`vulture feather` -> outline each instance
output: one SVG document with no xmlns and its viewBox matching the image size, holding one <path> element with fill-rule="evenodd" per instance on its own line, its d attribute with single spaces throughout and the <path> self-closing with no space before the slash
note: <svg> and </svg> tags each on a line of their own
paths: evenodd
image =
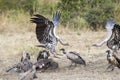
<svg viewBox="0 0 120 80">
<path fill-rule="evenodd" d="M 110 49 L 115 51 L 119 49 L 120 47 L 120 25 L 113 21 L 114 20 L 109 19 L 107 22 L 106 26 L 107 32 L 107 36 L 104 40 L 97 44 L 93 44 L 93 46 L 95 46 L 99 47 L 103 45 L 103 44 L 107 44 L 108 48 L 110 48 Z"/>
<path fill-rule="evenodd" d="M 36 34 L 38 41 L 42 44 L 37 46 L 39 47 L 43 47 L 47 49 L 48 51 L 49 49 L 51 53 L 56 53 L 56 52 L 55 48 L 58 42 L 58 41 L 63 45 L 68 45 L 68 43 L 63 43 L 61 39 L 58 37 L 56 33 L 56 29 L 60 21 L 60 16 L 61 16 L 60 12 L 56 12 L 53 16 L 53 20 L 49 20 L 49 19 L 41 15 L 37 14 L 34 15 L 34 18 L 31 18 L 31 21 L 36 24 Z"/>
</svg>

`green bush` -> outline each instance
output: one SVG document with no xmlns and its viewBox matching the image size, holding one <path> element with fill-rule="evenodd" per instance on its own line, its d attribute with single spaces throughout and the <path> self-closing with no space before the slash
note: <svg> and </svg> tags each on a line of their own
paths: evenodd
<svg viewBox="0 0 120 80">
<path fill-rule="evenodd" d="M 0 0 L 0 8 L 1 12 L 5 12 L 9 10 L 18 10 L 22 9 L 27 12 L 28 12 L 32 15 L 34 11 L 35 11 L 38 6 L 37 7 L 38 3 L 37 5 L 38 1 L 39 0 Z"/>
<path fill-rule="evenodd" d="M 63 26 L 69 25 L 71 27 L 76 29 L 87 28 L 89 27 L 90 29 L 95 30 L 99 29 L 104 28 L 105 25 L 107 20 L 111 18 L 117 21 L 120 21 L 119 15 L 120 11 L 120 1 L 118 0 L 55 0 L 57 1 L 49 0 L 50 1 L 46 0 L 0 0 L 0 13 L 1 13 L 5 14 L 9 12 L 10 13 L 8 17 L 10 17 L 10 15 L 15 15 L 20 14 L 17 12 L 27 13 L 27 14 L 29 13 L 30 15 L 35 14 L 37 13 L 47 17 L 52 17 L 52 14 L 56 12 L 57 10 L 61 12 L 61 22 Z"/>
<path fill-rule="evenodd" d="M 80 3 L 80 0 L 60 0 L 60 2 L 58 4 L 58 10 L 59 8 L 62 14 L 62 23 L 65 24 L 70 21 L 71 22 L 73 22 L 73 24 L 75 23 L 71 20 L 76 17 L 75 16 L 77 17 L 79 15 L 80 5 L 79 7 Z"/>
<path fill-rule="evenodd" d="M 114 6 L 113 8 L 114 3 L 110 0 L 93 0 L 90 5 L 90 6 L 89 10 L 86 11 L 87 13 L 85 16 L 86 21 L 89 23 L 90 27 L 92 30 L 96 30 L 102 28 L 104 28 L 105 25 L 107 20 L 114 17 L 113 11 L 114 13 Z"/>
<path fill-rule="evenodd" d="M 90 27 L 90 29 L 95 30 L 99 29 L 100 28 L 104 28 L 105 25 L 107 20 L 110 18 L 114 18 L 114 13 L 115 9 L 114 6 L 117 0 L 116 1 L 112 0 L 60 0 L 59 4 L 58 2 L 58 7 L 59 7 L 62 13 L 62 23 L 64 24 L 68 23 L 72 23 L 74 26 L 77 25 L 77 27 L 81 27 L 79 23 L 82 23 L 79 21 L 77 21 L 78 23 L 77 22 L 76 24 L 76 20 L 80 20 L 76 17 L 79 17 L 83 19 L 84 19 L 84 21 L 88 23 Z M 86 26 L 85 24 L 84 26 Z"/>
</svg>

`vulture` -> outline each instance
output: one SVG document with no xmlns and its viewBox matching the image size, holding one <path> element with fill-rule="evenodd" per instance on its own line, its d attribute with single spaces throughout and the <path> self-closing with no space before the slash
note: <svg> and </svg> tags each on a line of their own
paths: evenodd
<svg viewBox="0 0 120 80">
<path fill-rule="evenodd" d="M 14 65 L 5 72 L 8 72 L 12 70 L 16 72 L 25 72 L 32 68 L 33 63 L 30 61 L 30 54 L 26 52 L 23 52 L 23 54 L 21 58 L 21 61 L 18 63 Z"/>
<path fill-rule="evenodd" d="M 48 59 L 48 58 L 50 55 L 48 51 L 44 50 L 43 51 L 39 51 L 37 58 L 37 62 L 39 59 Z"/>
<path fill-rule="evenodd" d="M 33 64 L 32 68 L 25 72 L 20 74 L 19 79 L 20 80 L 34 80 L 32 79 L 37 78 L 36 72 L 40 70 L 40 72 L 48 70 L 52 70 L 58 68 L 58 63 L 57 63 L 51 59 L 40 59 L 35 63 Z"/>
<path fill-rule="evenodd" d="M 21 62 L 29 61 L 30 59 L 30 54 L 27 52 L 23 51 L 23 54 L 21 58 Z"/>
<path fill-rule="evenodd" d="M 19 80 L 34 80 L 32 79 L 37 78 L 36 71 L 37 73 L 36 68 L 36 66 L 34 65 L 33 64 L 32 68 L 27 71 L 23 73 L 20 73 L 19 78 Z"/>
<path fill-rule="evenodd" d="M 38 47 L 42 47 L 48 50 L 52 53 L 54 54 L 55 52 L 57 54 L 56 50 L 56 46 L 59 41 L 62 45 L 68 45 L 68 43 L 64 43 L 56 33 L 56 30 L 60 21 L 60 16 L 61 16 L 60 12 L 56 12 L 53 16 L 53 18 L 54 19 L 50 20 L 47 18 L 41 15 L 37 14 L 34 15 L 34 18 L 31 18 L 31 22 L 35 23 L 36 25 L 36 33 L 37 39 L 40 43 L 41 44 L 36 46 Z"/>
<path fill-rule="evenodd" d="M 112 72 L 114 69 L 114 67 L 118 67 L 120 70 L 120 59 L 113 53 L 109 50 L 106 51 L 107 55 L 107 60 L 110 65 L 106 68 L 109 69 L 110 67 Z"/>
<path fill-rule="evenodd" d="M 107 22 L 106 26 L 107 32 L 107 37 L 101 42 L 97 44 L 93 44 L 93 46 L 97 46 L 98 47 L 102 46 L 103 44 L 107 44 L 107 47 L 116 52 L 118 52 L 116 51 L 120 49 L 120 25 L 113 21 L 114 20 L 109 19 Z"/>
<path fill-rule="evenodd" d="M 86 62 L 85 61 L 78 53 L 74 52 L 68 52 L 64 50 L 66 49 L 62 48 L 60 50 L 64 53 L 62 54 L 66 54 L 67 57 L 71 62 L 70 68 L 74 62 L 76 67 L 77 64 L 84 64 L 82 65 L 86 66 Z"/>
<path fill-rule="evenodd" d="M 46 70 L 50 70 L 57 69 L 59 67 L 58 63 L 54 61 L 51 59 L 39 59 L 34 65 L 36 66 L 36 70 L 45 71 Z"/>
</svg>

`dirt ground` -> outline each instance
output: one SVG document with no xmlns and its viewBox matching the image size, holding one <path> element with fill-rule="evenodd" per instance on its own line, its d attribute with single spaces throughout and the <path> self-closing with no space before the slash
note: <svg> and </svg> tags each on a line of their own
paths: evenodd
<svg viewBox="0 0 120 80">
<path fill-rule="evenodd" d="M 41 73 L 37 73 L 38 78 L 34 80 L 120 80 L 120 70 L 117 68 L 115 68 L 115 70 L 111 72 L 105 71 L 108 64 L 106 59 L 106 55 L 105 51 L 108 49 L 105 45 L 101 47 L 93 47 L 92 44 L 95 43 L 99 42 L 105 38 L 106 36 L 106 32 L 102 31 L 95 32 L 89 31 L 76 31 L 76 32 L 69 30 L 63 30 L 65 29 L 58 31 L 58 35 L 61 37 L 64 42 L 67 42 L 71 45 L 69 46 L 63 46 L 58 43 L 57 48 L 58 53 L 63 55 L 60 59 L 53 58 L 55 61 L 59 63 L 59 69 L 53 71 L 49 71 Z M 34 32 L 16 33 L 13 32 L 9 33 L 0 34 L 0 80 L 18 80 L 19 74 L 14 72 L 5 72 L 7 69 L 16 63 L 20 61 L 20 59 L 23 50 L 27 51 L 31 54 L 31 58 L 33 61 L 34 62 L 36 60 L 37 52 L 42 49 L 40 48 L 35 47 L 35 45 L 39 44 L 36 38 L 36 36 Z M 81 65 L 80 65 L 73 69 L 69 69 L 68 66 L 70 65 L 70 61 L 67 59 L 65 58 L 67 57 L 58 50 L 63 47 L 69 51 L 75 51 L 80 53 L 81 57 L 82 57 L 86 60 L 87 66 L 85 67 Z"/>
</svg>

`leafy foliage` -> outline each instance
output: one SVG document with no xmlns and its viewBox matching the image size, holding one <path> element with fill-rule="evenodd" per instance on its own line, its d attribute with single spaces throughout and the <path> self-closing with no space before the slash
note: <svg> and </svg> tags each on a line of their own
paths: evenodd
<svg viewBox="0 0 120 80">
<path fill-rule="evenodd" d="M 113 18 L 114 7 L 112 6 L 114 5 L 112 1 L 110 0 L 92 0 L 90 4 L 90 9 L 86 11 L 87 13 L 85 16 L 86 21 L 89 23 L 92 30 L 97 30 L 97 28 L 100 28 L 101 25 L 103 29 L 106 23 L 106 20 L 110 18 Z M 109 1 L 109 5 L 108 3 Z"/>
<path fill-rule="evenodd" d="M 84 19 L 85 19 L 85 20 L 89 25 L 92 30 L 96 30 L 102 26 L 102 28 L 103 28 L 105 24 L 107 19 L 112 18 L 114 18 L 114 14 L 113 14 L 115 9 L 114 8 L 115 1 L 113 0 L 60 0 L 62 1 L 58 4 L 60 9 L 61 9 L 61 11 L 63 14 L 63 22 L 69 22 L 71 23 L 72 21 L 73 25 L 75 21 L 73 19 L 79 16 L 80 17 Z M 77 24 L 76 22 L 75 24 Z"/>
<path fill-rule="evenodd" d="M 37 2 L 38 4 L 37 0 L 0 0 L 0 8 L 1 12 L 4 12 L 8 10 L 17 10 L 24 9 L 22 10 L 27 11 L 32 15 L 34 11 L 35 11 L 37 7 Z"/>
<path fill-rule="evenodd" d="M 71 20 L 76 17 L 75 16 L 77 17 L 79 15 L 78 11 L 80 10 L 80 6 L 79 6 L 81 1 L 79 0 L 60 0 L 62 1 L 58 3 L 58 9 L 59 7 L 62 13 L 62 15 L 63 19 L 62 17 L 63 25 L 65 22 L 65 24 L 70 21 L 70 23 L 74 21 Z M 68 22 L 68 20 L 69 20 L 69 21 Z"/>
<path fill-rule="evenodd" d="M 93 30 L 96 30 L 104 28 L 105 25 L 107 20 L 111 18 L 119 22 L 120 20 L 119 16 L 120 10 L 120 0 L 0 0 L 0 13 L 4 13 L 3 14 L 7 13 L 10 15 L 8 16 L 14 15 L 18 15 L 22 12 L 23 13 L 29 13 L 31 15 L 35 13 L 37 13 L 47 16 L 45 17 L 49 16 L 49 17 L 57 10 L 61 12 L 61 21 L 62 25 L 67 26 L 69 26 L 76 29 L 87 28 L 89 28 Z"/>
</svg>

